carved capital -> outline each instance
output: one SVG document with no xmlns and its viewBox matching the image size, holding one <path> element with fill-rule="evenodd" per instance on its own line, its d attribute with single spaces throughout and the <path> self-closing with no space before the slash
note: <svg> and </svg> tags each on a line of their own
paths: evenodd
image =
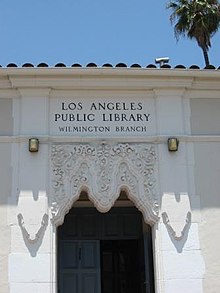
<svg viewBox="0 0 220 293">
<path fill-rule="evenodd" d="M 96 208 L 101 212 L 105 212 L 109 211 L 117 199 L 121 190 L 126 190 L 129 198 L 143 214 L 145 221 L 151 224 L 157 221 L 158 217 L 158 208 L 157 199 L 155 193 L 155 167 L 156 157 L 155 146 L 151 144 L 140 143 L 138 144 L 126 143 L 78 144 L 65 144 L 53 145 L 51 154 L 52 180 L 52 191 L 50 205 L 53 222 L 57 225 L 62 224 L 65 216 L 79 196 L 82 190 L 86 190 L 90 199 Z"/>
</svg>

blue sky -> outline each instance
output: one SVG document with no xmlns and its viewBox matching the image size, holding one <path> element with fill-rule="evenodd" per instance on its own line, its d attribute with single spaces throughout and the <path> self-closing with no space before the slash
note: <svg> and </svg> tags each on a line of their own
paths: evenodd
<svg viewBox="0 0 220 293">
<path fill-rule="evenodd" d="M 116 64 L 122 61 L 128 65 L 138 63 L 143 66 L 153 63 L 156 57 L 169 56 L 171 66 L 182 64 L 188 67 L 194 63 L 204 68 L 204 62 L 201 49 L 197 46 L 196 42 L 181 38 L 177 44 L 174 36 L 173 29 L 169 21 L 170 11 L 165 9 L 167 1 L 162 0 L 58 0 L 0 0 L 0 35 L 1 39 L 0 54 L 0 65 L 5 66 L 9 63 L 13 62 L 20 66 L 26 62 L 30 62 L 36 65 L 43 61 L 52 66 L 59 62 L 64 62 L 68 67 L 77 62 L 83 65 L 93 62 L 100 66 L 106 63 Z M 212 47 L 210 51 L 210 63 L 216 66 L 220 66 L 220 31 L 212 40 Z"/>
</svg>

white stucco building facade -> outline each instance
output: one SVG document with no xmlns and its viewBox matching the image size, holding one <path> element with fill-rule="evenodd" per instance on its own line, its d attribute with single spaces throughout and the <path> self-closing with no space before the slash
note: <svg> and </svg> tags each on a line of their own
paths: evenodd
<svg viewBox="0 0 220 293">
<path fill-rule="evenodd" d="M 138 293 L 146 292 L 165 293 L 218 293 L 220 289 L 220 253 L 218 248 L 220 239 L 220 154 L 220 74 L 217 70 L 120 68 L 0 68 L 0 268 L 0 293 L 34 293 L 57 293 L 78 292 L 78 286 L 72 292 L 65 283 L 65 278 L 59 281 L 59 266 L 62 266 L 62 257 L 58 248 L 59 236 L 57 231 L 63 224 L 65 216 L 77 209 L 94 206 L 99 214 L 108 214 L 113 207 L 132 207 L 141 212 L 144 227 L 150 227 L 152 243 L 151 251 L 153 264 L 145 265 L 145 276 L 151 270 L 151 286 L 140 289 Z M 177 152 L 168 151 L 167 140 L 171 137 L 177 138 L 179 143 Z M 29 138 L 37 138 L 39 142 L 39 151 L 34 153 L 29 151 Z M 117 235 L 106 238 L 93 237 L 88 239 L 111 241 L 122 238 L 127 241 L 134 236 L 124 237 Z M 75 246 L 76 241 L 87 241 L 81 236 L 73 236 L 71 241 Z M 99 279 L 103 287 L 102 266 L 98 268 Z M 99 285 L 97 290 L 101 293 L 106 293 Z M 82 292 L 94 292 L 83 287 Z M 103 246 L 99 242 L 97 252 Z M 74 285 L 75 276 L 70 283 Z"/>
</svg>

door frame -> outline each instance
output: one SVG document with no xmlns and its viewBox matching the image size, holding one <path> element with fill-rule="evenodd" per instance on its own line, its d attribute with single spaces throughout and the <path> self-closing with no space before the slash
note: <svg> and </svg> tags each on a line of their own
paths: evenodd
<svg viewBox="0 0 220 293">
<path fill-rule="evenodd" d="M 154 292 L 157 293 L 162 292 L 162 288 L 158 287 L 159 281 L 161 279 L 157 278 L 160 276 L 161 268 L 159 271 L 158 269 L 158 264 L 160 264 L 160 260 L 159 249 L 156 248 L 159 247 L 158 238 L 158 232 L 157 225 L 159 224 L 154 224 L 156 225 L 151 226 L 151 231 L 152 251 L 153 262 L 154 274 Z M 53 265 L 52 266 L 53 270 L 52 271 L 53 284 L 52 288 L 51 293 L 58 293 L 58 264 L 57 259 L 58 259 L 57 255 L 58 251 L 58 236 L 57 229 L 58 227 L 53 226 L 52 229 L 52 233 L 53 235 L 51 243 L 55 253 L 52 254 L 52 258 L 51 260 Z M 147 249 L 146 248 L 146 242 L 144 239 L 144 254 L 146 258 L 146 254 Z M 143 217 L 142 215 L 142 219 L 143 223 L 145 223 Z M 146 259 L 145 260 L 145 268 L 146 266 Z M 143 231 L 143 237 L 144 235 L 144 229 Z M 145 274 L 147 273 L 145 269 Z M 146 224 L 150 226 L 148 223 Z M 157 271 L 156 269 L 157 266 Z"/>
<path fill-rule="evenodd" d="M 151 227 L 152 239 L 153 258 L 154 270 L 154 279 L 155 293 L 160 293 L 164 292 L 163 287 L 163 285 L 161 281 L 163 278 L 163 269 L 162 258 L 160 248 L 160 244 L 161 240 L 160 237 L 160 233 L 158 229 L 159 227 L 158 223 L 156 223 Z M 50 231 L 50 264 L 51 270 L 50 293 L 58 293 L 57 278 L 58 269 L 57 258 L 58 243 L 57 242 L 57 229 L 58 227 L 51 222 L 49 227 Z"/>
</svg>

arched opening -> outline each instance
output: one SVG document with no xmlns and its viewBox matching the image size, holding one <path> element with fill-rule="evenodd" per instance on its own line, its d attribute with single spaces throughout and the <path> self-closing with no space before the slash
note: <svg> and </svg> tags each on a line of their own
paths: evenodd
<svg viewBox="0 0 220 293">
<path fill-rule="evenodd" d="M 113 208 L 108 213 L 101 213 L 94 208 L 88 198 L 86 193 L 82 192 L 79 199 L 74 206 L 65 217 L 63 225 L 59 226 L 57 230 L 58 242 L 58 255 L 57 259 L 58 263 L 58 293 L 154 293 L 153 259 L 151 227 L 144 222 L 142 215 L 127 197 L 125 192 L 122 191 Z"/>
</svg>

